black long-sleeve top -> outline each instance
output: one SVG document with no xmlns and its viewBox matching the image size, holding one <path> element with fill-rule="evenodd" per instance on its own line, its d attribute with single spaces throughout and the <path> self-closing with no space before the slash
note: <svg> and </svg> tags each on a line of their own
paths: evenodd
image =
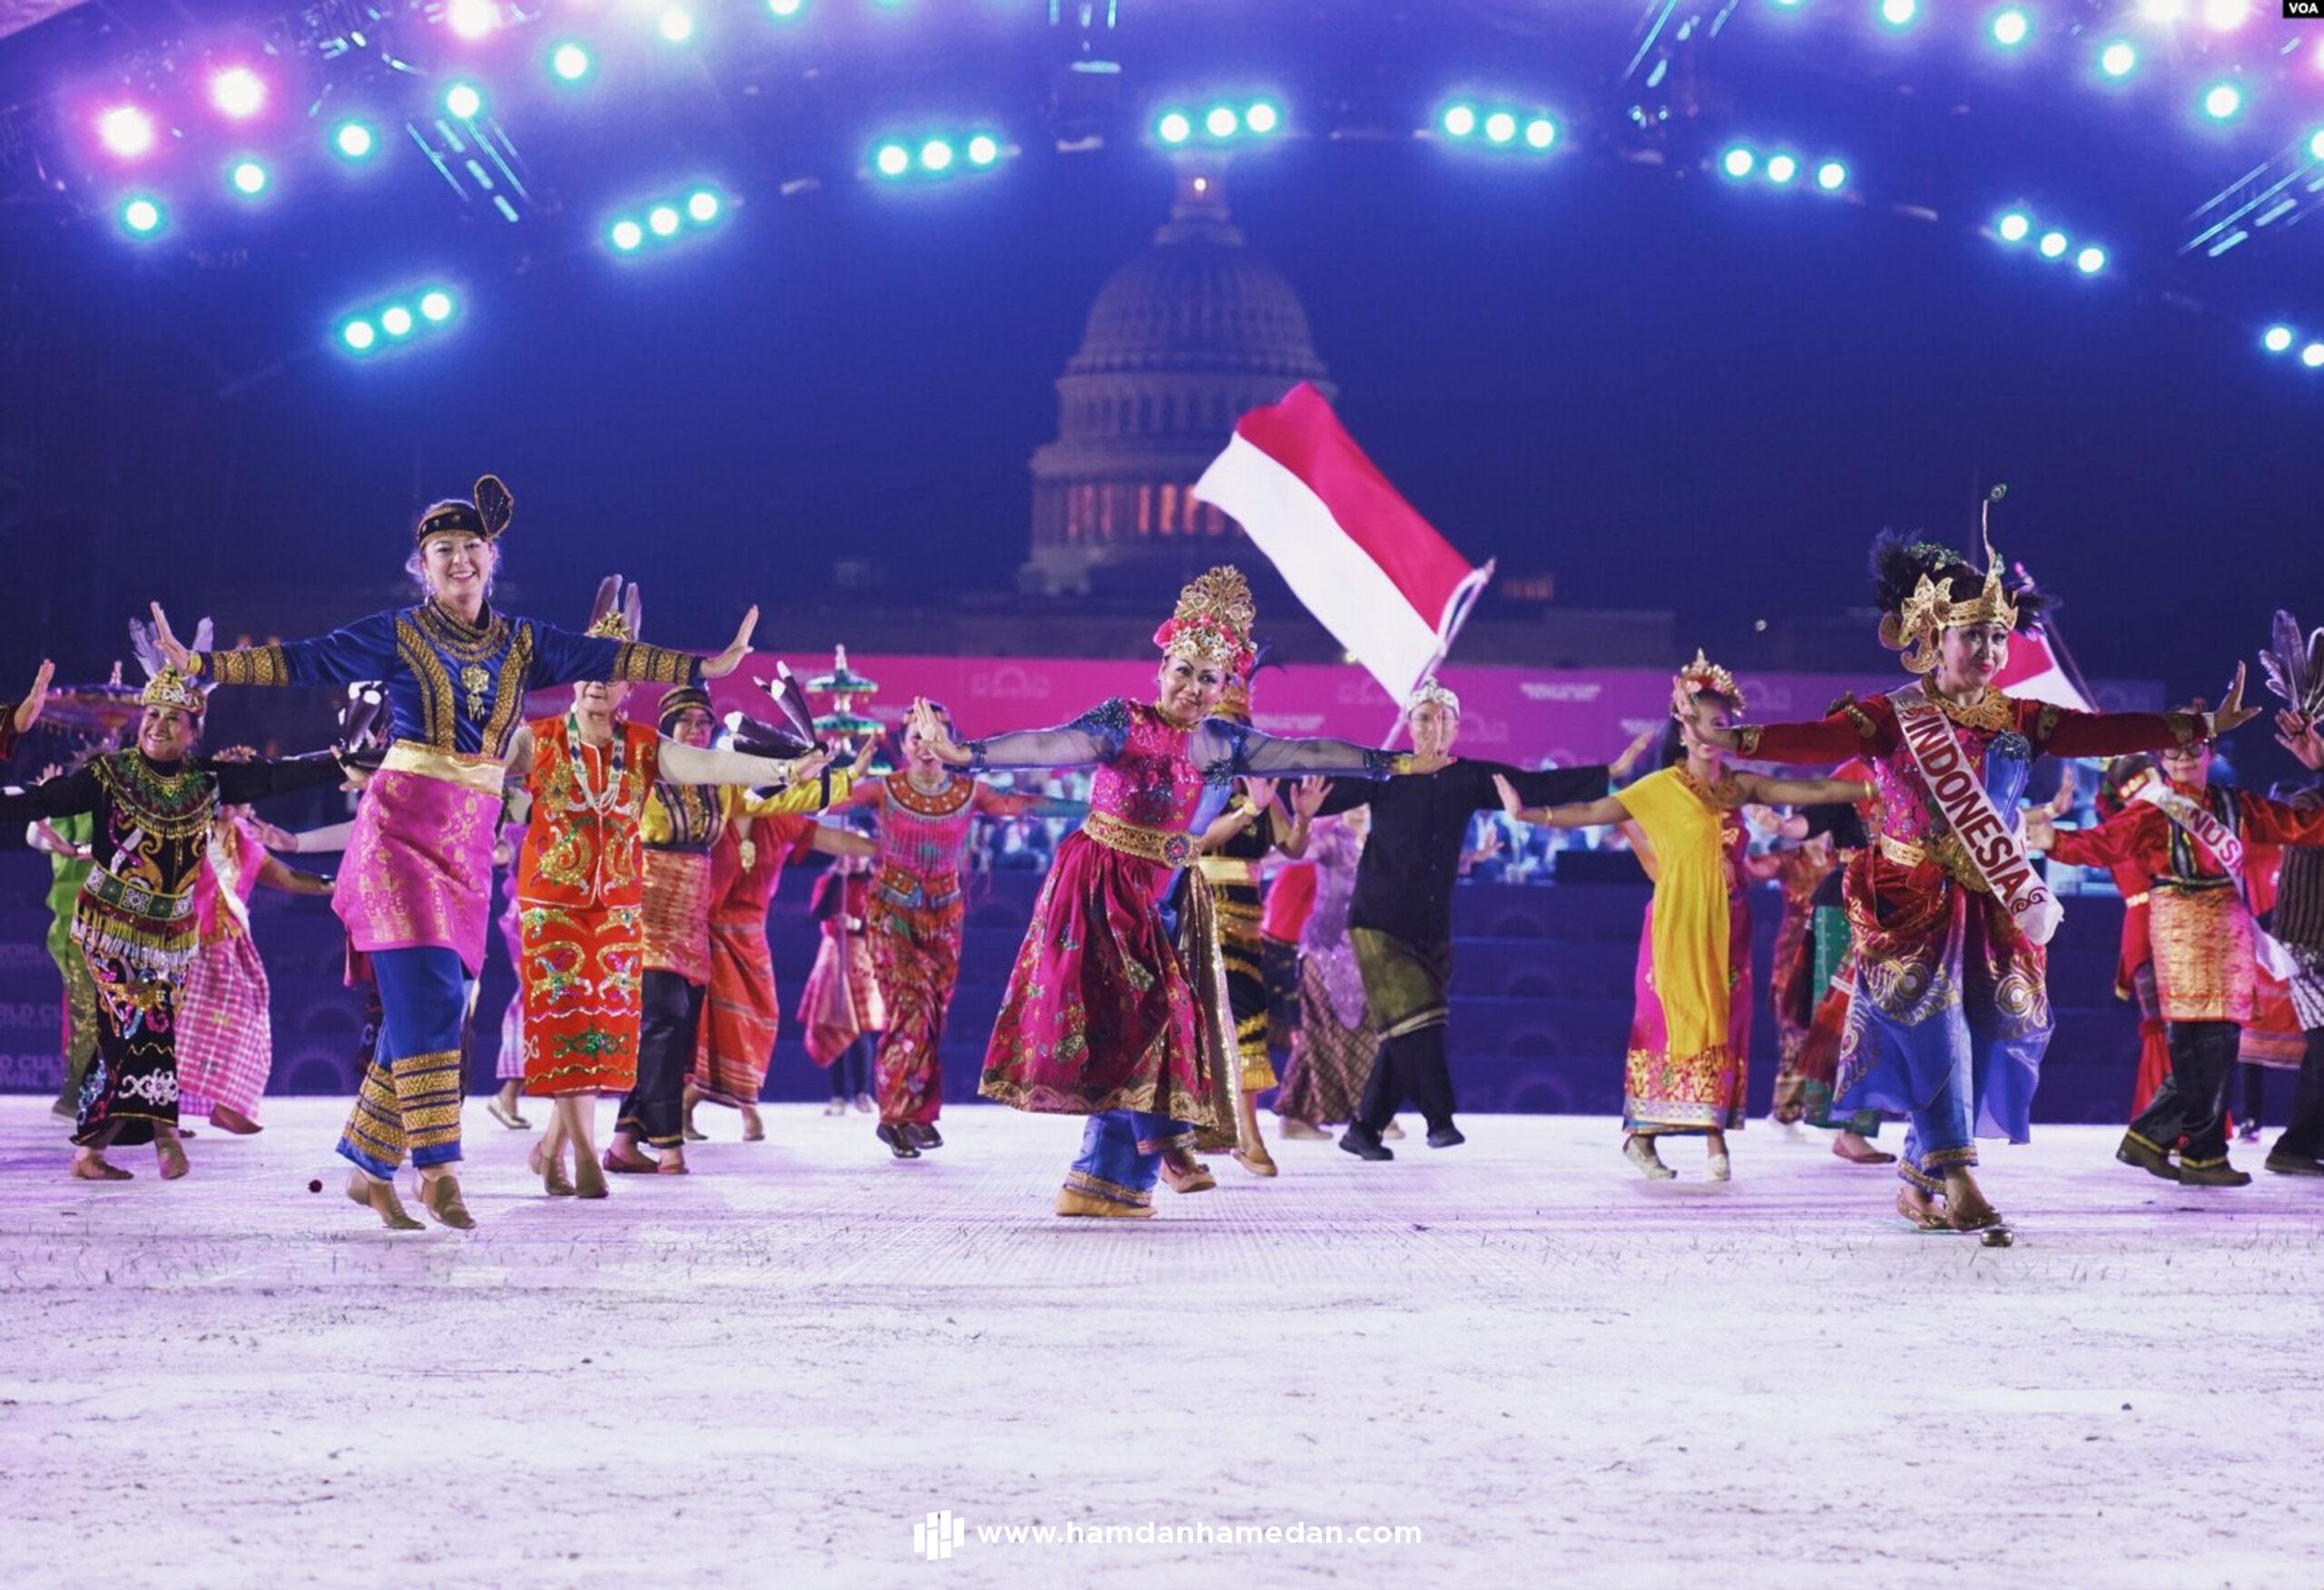
<svg viewBox="0 0 2324 1590">
<path fill-rule="evenodd" d="M 1572 803 L 1600 799 L 1610 790 L 1610 769 L 1601 765 L 1528 772 L 1499 762 L 1462 759 L 1433 774 L 1399 774 L 1378 783 L 1335 783 L 1321 809 L 1325 816 L 1369 804 L 1372 822 L 1351 899 L 1349 926 L 1382 932 L 1413 945 L 1431 946 L 1450 941 L 1452 888 L 1471 818 L 1478 811 L 1500 808 L 1493 776 L 1508 777 L 1528 807 Z"/>
</svg>

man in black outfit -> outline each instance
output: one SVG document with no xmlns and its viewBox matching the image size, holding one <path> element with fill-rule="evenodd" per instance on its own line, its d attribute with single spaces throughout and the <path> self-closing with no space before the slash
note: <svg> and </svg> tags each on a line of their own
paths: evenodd
<svg viewBox="0 0 2324 1590">
<path fill-rule="evenodd" d="M 1342 782 L 1324 801 L 1325 814 L 1369 804 L 1373 827 L 1359 865 L 1350 908 L 1351 939 L 1364 984 L 1369 1017 L 1382 1036 L 1360 1109 L 1339 1147 L 1370 1162 L 1393 1159 L 1379 1135 L 1408 1099 L 1425 1117 L 1431 1147 L 1449 1147 L 1465 1141 L 1453 1121 L 1454 1096 L 1444 1049 L 1452 944 L 1452 892 L 1468 826 L 1477 811 L 1500 809 L 1493 776 L 1508 777 L 1529 806 L 1599 800 L 1609 792 L 1611 772 L 1604 766 L 1527 772 L 1490 761 L 1457 761 L 1433 773 L 1397 775 L 1375 783 Z M 1450 756 L 1461 727 L 1459 698 L 1432 678 L 1423 682 L 1406 704 L 1406 720 L 1417 756 Z"/>
</svg>

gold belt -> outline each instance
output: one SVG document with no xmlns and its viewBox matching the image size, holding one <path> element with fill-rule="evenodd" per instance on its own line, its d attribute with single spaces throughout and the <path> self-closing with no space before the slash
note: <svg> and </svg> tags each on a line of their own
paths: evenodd
<svg viewBox="0 0 2324 1590">
<path fill-rule="evenodd" d="M 2142 891 L 2136 894 L 2124 897 L 2124 903 L 2126 909 L 2149 903 L 2150 894 L 2146 891 Z"/>
<path fill-rule="evenodd" d="M 1925 860 L 1934 860 L 1952 879 L 1975 893 L 1991 893 L 1990 886 L 1956 836 L 1949 831 L 1937 835 L 1925 844 L 1912 842 L 1884 834 L 1877 840 L 1882 855 L 1897 866 L 1909 869 Z"/>
<path fill-rule="evenodd" d="M 1241 884 L 1256 887 L 1261 883 L 1262 863 L 1249 859 L 1206 854 L 1196 859 L 1196 865 L 1206 879 L 1214 884 Z"/>
<path fill-rule="evenodd" d="M 499 795 L 507 774 L 504 762 L 483 754 L 446 751 L 406 740 L 398 740 L 390 745 L 382 762 L 380 770 L 403 772 L 458 785 L 478 793 Z"/>
<path fill-rule="evenodd" d="M 1185 866 L 1193 856 L 1195 843 L 1187 833 L 1151 829 L 1093 810 L 1085 819 L 1081 831 L 1104 847 L 1172 868 Z"/>
</svg>

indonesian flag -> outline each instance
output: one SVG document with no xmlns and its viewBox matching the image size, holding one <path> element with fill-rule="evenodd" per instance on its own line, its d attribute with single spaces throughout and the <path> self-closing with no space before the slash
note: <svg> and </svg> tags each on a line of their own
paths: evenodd
<svg viewBox="0 0 2324 1590">
<path fill-rule="evenodd" d="M 1403 498 L 1343 428 L 1322 393 L 1304 381 L 1277 404 L 1243 415 L 1226 448 L 1205 471 L 1193 494 L 1233 516 L 1275 565 L 1295 594 L 1400 706 L 1440 661 L 1492 569 L 1473 567 Z"/>
<path fill-rule="evenodd" d="M 2007 662 L 1995 676 L 1995 686 L 2012 696 L 2037 701 L 2085 713 L 2095 710 L 2076 687 L 2058 660 L 2046 636 L 2022 633 L 2011 638 Z"/>
</svg>

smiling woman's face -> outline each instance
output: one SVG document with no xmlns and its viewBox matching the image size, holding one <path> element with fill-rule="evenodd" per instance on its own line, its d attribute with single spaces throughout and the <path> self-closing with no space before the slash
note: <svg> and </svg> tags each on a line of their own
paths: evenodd
<svg viewBox="0 0 2324 1590">
<path fill-rule="evenodd" d="M 1183 657 L 1166 656 L 1157 671 L 1157 702 L 1165 715 L 1179 722 L 1191 724 L 1208 715 L 1223 695 L 1228 682 L 1226 672 L 1216 663 L 1197 662 Z"/>
</svg>

